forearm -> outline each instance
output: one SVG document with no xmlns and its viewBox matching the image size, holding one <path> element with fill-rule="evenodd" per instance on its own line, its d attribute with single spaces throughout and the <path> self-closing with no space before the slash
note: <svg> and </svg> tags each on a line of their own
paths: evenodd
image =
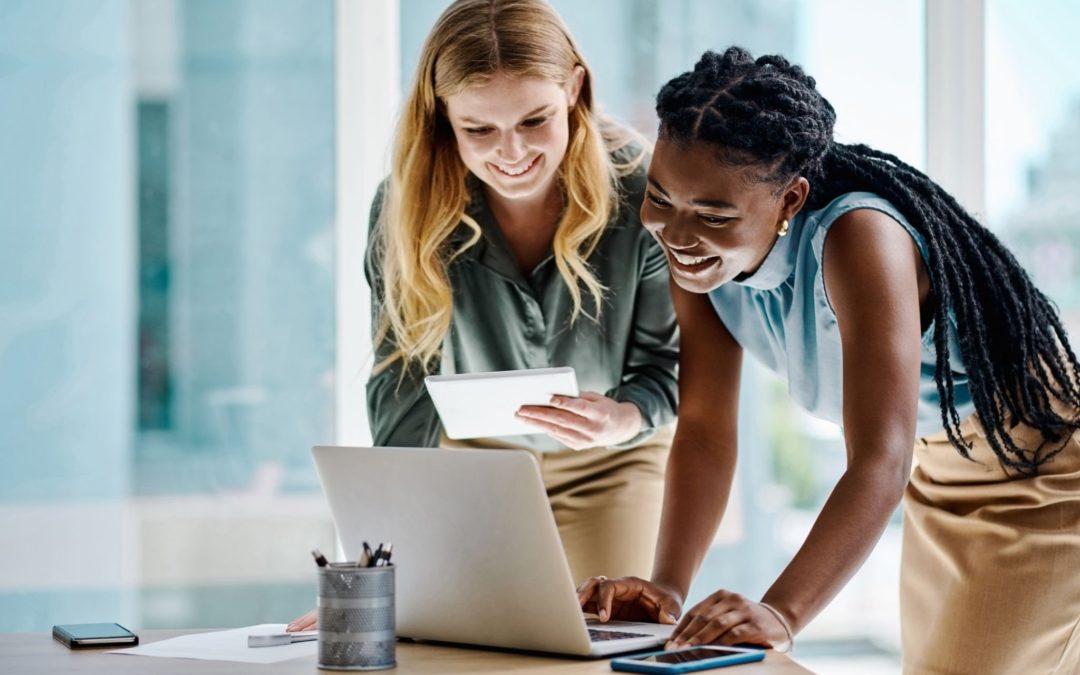
<svg viewBox="0 0 1080 675">
<path fill-rule="evenodd" d="M 632 323 L 619 385 L 606 395 L 616 400 L 634 403 L 641 411 L 646 430 L 662 426 L 674 420 L 678 398 L 679 329 L 672 304 L 666 257 L 652 237 L 642 230 L 640 234 L 646 250 L 645 268 L 639 280 Z"/>
<path fill-rule="evenodd" d="M 395 366 L 371 377 L 366 386 L 368 415 L 374 446 L 414 447 L 433 447 L 438 446 L 441 428 L 435 409 L 423 385 L 407 374 L 404 380 L 400 379 L 400 368 Z"/>
<path fill-rule="evenodd" d="M 703 430 L 687 429 L 681 421 L 667 466 L 663 508 L 652 580 L 675 590 L 685 600 L 691 583 L 709 548 L 725 511 L 731 488 L 735 466 L 735 442 L 710 446 L 699 440 L 709 438 L 709 434 Z"/>
<path fill-rule="evenodd" d="M 762 599 L 785 615 L 795 633 L 802 629 L 827 605 L 863 563 L 875 545 L 901 498 L 906 480 L 899 477 L 900 469 L 887 462 L 848 468 L 822 509 L 802 547 Z"/>
<path fill-rule="evenodd" d="M 619 446 L 631 447 L 644 441 L 658 428 L 674 421 L 677 404 L 677 385 L 673 373 L 660 368 L 642 370 L 625 379 L 623 383 L 605 394 L 617 402 L 634 404 L 641 414 L 641 427 L 637 435 Z"/>
</svg>

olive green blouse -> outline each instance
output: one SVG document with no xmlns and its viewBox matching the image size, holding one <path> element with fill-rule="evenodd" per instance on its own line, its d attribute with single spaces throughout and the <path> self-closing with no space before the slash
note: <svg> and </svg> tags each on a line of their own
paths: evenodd
<svg viewBox="0 0 1080 675">
<path fill-rule="evenodd" d="M 621 179 L 620 204 L 588 262 L 599 281 L 608 289 L 598 322 L 582 314 L 571 324 L 573 302 L 550 254 L 527 276 L 522 273 L 485 200 L 478 180 L 470 176 L 473 190 L 467 211 L 482 228 L 482 239 L 448 265 L 454 303 L 450 330 L 443 344 L 438 375 L 565 366 L 574 367 L 581 391 L 596 391 L 617 400 L 637 404 L 643 416 L 643 432 L 620 447 L 630 447 L 645 442 L 655 428 L 673 421 L 676 412 L 678 329 L 670 296 L 667 263 L 662 250 L 640 223 L 638 212 L 645 189 L 644 166 Z M 399 385 L 401 361 L 371 377 L 367 384 L 367 405 L 375 446 L 433 447 L 438 445 L 443 428 L 423 382 L 423 375 L 415 366 Z M 381 290 L 380 263 L 369 244 L 365 264 L 367 280 L 372 289 L 372 332 L 379 326 Z M 546 434 L 514 437 L 514 443 L 542 451 L 566 449 Z M 374 230 L 379 218 L 382 188 L 372 207 L 370 227 Z M 463 223 L 452 239 L 455 246 L 472 233 Z M 392 350 L 386 342 L 376 346 L 375 359 L 377 363 Z M 582 285 L 584 309 L 594 315 L 592 297 Z"/>
</svg>

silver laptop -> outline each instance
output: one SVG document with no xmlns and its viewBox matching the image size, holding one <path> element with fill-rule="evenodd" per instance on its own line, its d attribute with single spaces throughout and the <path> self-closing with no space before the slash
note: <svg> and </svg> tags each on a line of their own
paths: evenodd
<svg viewBox="0 0 1080 675">
<path fill-rule="evenodd" d="M 363 541 L 392 543 L 396 582 L 396 624 L 399 637 L 595 657 L 662 646 L 674 626 L 646 623 L 586 621 L 578 603 L 575 588 L 535 459 L 526 451 L 385 448 L 314 447 L 313 456 L 346 556 L 359 556 Z"/>
</svg>

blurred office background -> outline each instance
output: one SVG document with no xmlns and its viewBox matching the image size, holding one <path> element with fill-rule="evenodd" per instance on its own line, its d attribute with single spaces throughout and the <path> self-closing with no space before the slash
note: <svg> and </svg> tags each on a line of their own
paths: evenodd
<svg viewBox="0 0 1080 675">
<path fill-rule="evenodd" d="M 43 631 L 58 622 L 116 620 L 134 627 L 224 627 L 287 620 L 314 605 L 310 548 L 335 549 L 333 530 L 308 453 L 311 444 L 368 442 L 362 389 L 369 355 L 367 293 L 360 270 L 370 199 L 383 172 L 396 106 L 412 75 L 423 38 L 448 0 L 0 0 L 0 551 L 0 631 Z M 663 82 L 691 66 L 702 51 L 739 43 L 757 53 L 780 52 L 805 65 L 837 109 L 839 139 L 876 145 L 929 172 L 1011 244 L 1080 340 L 1080 70 L 1073 66 L 1072 37 L 1080 28 L 1080 7 L 1069 0 L 644 0 L 553 1 L 580 43 L 607 111 L 654 136 L 653 96 Z M 762 593 L 800 544 L 845 462 L 840 432 L 793 409 L 783 384 L 751 362 L 746 366 L 737 495 L 693 590 L 692 602 L 721 585 L 753 596 Z M 843 592 L 800 638 L 800 660 L 823 672 L 898 672 L 899 512 L 871 558 Z"/>
</svg>

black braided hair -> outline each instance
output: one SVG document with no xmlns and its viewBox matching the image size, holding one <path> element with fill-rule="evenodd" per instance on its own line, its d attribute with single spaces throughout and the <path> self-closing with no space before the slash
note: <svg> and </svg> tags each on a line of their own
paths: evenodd
<svg viewBox="0 0 1080 675">
<path fill-rule="evenodd" d="M 705 142 L 715 147 L 717 159 L 727 165 L 753 167 L 755 179 L 777 185 L 779 195 L 798 175 L 807 178 L 811 187 L 805 208 L 820 208 L 845 192 L 871 191 L 893 203 L 925 238 L 929 251 L 928 269 L 934 297 L 934 339 L 937 355 L 935 378 L 940 399 L 942 420 L 951 444 L 968 460 L 971 445 L 962 439 L 954 394 L 954 375 L 949 365 L 948 328 L 952 311 L 974 405 L 992 449 L 1003 464 L 1029 476 L 1066 446 L 1063 441 L 1080 427 L 1080 417 L 1065 418 L 1053 409 L 1054 400 L 1073 410 L 1080 408 L 1080 367 L 1055 308 L 1001 242 L 926 175 L 891 155 L 863 145 L 847 145 L 833 142 L 834 108 L 816 89 L 816 80 L 778 54 L 753 58 L 746 50 L 733 46 L 721 54 L 706 51 L 693 70 L 675 77 L 662 88 L 657 99 L 660 138 L 682 143 Z M 1019 423 L 1035 427 L 1052 446 L 1046 450 L 1018 448 L 1007 430 Z"/>
</svg>

